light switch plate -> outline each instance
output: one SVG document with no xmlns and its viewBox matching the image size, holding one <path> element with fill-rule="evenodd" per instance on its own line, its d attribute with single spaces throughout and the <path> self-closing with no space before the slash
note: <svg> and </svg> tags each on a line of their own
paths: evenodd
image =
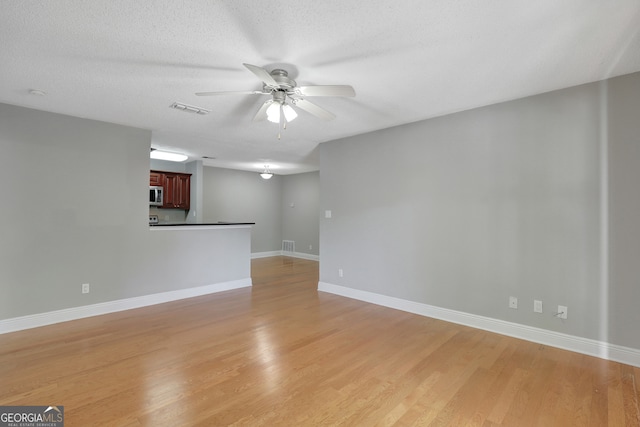
<svg viewBox="0 0 640 427">
<path fill-rule="evenodd" d="M 568 308 L 565 306 L 558 305 L 558 312 L 557 317 L 561 318 L 562 319 L 567 319 L 567 314 Z"/>
<path fill-rule="evenodd" d="M 540 300 L 534 300 L 534 312 L 538 313 L 542 313 L 543 312 L 543 308 L 542 301 Z"/>
</svg>

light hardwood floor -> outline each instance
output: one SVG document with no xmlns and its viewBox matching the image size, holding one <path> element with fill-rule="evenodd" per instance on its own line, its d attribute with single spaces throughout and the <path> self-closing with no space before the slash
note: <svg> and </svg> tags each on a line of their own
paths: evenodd
<svg viewBox="0 0 640 427">
<path fill-rule="evenodd" d="M 0 405 L 64 405 L 66 426 L 338 426 L 575 426 L 640 426 L 640 369 L 315 291 L 318 280 L 318 262 L 283 257 L 252 260 L 253 287 L 23 331 L 0 336 Z"/>
</svg>

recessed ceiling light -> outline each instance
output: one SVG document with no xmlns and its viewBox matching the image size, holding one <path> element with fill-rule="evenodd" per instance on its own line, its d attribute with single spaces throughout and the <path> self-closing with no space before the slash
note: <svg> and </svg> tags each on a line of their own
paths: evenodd
<svg viewBox="0 0 640 427">
<path fill-rule="evenodd" d="M 43 96 L 47 93 L 41 90 L 31 89 L 30 91 L 29 89 L 29 94 L 37 96 Z"/>
<path fill-rule="evenodd" d="M 154 149 L 150 153 L 150 157 L 151 159 L 171 161 L 180 162 L 185 160 L 189 157 L 183 154 L 163 151 Z"/>
</svg>

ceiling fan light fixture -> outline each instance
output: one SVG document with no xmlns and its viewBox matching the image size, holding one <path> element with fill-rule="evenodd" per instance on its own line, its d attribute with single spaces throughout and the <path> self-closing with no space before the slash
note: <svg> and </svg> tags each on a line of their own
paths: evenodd
<svg viewBox="0 0 640 427">
<path fill-rule="evenodd" d="M 291 78 L 286 70 L 278 68 L 269 72 L 265 68 L 246 63 L 242 64 L 261 81 L 263 85 L 261 91 L 221 92 L 196 92 L 197 96 L 208 96 L 234 94 L 269 95 L 273 98 L 264 102 L 253 118 L 253 121 L 267 120 L 280 125 L 282 129 L 286 129 L 286 124 L 297 117 L 296 111 L 286 102 L 287 98 L 295 106 L 318 118 L 328 121 L 337 117 L 332 113 L 306 99 L 306 97 L 352 97 L 356 96 L 354 88 L 348 85 L 320 85 L 300 86 Z"/>
<path fill-rule="evenodd" d="M 291 122 L 298 116 L 295 110 L 288 104 L 282 103 L 275 101 L 267 108 L 266 112 L 267 116 L 267 120 L 273 123 L 279 124 L 281 122 L 281 118 L 283 115 L 286 122 Z"/>
<path fill-rule="evenodd" d="M 297 116 L 297 114 L 293 108 L 289 105 L 284 104 L 282 108 L 284 116 L 286 121 L 289 122 L 293 121 Z"/>
<path fill-rule="evenodd" d="M 266 112 L 268 121 L 275 123 L 280 123 L 280 104 L 276 102 L 274 102 L 268 107 Z"/>
</svg>

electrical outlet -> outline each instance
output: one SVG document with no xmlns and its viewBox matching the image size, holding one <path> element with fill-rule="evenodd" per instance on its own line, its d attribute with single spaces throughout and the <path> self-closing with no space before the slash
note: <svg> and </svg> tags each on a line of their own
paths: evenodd
<svg viewBox="0 0 640 427">
<path fill-rule="evenodd" d="M 309 250 L 312 250 L 312 245 L 309 245 Z"/>
<path fill-rule="evenodd" d="M 538 300 L 534 300 L 534 312 L 538 313 L 542 313 L 543 312 L 543 308 L 542 301 Z"/>
<path fill-rule="evenodd" d="M 344 269 L 340 268 L 339 267 L 338 272 L 339 277 L 343 277 L 343 270 Z"/>
<path fill-rule="evenodd" d="M 81 289 L 83 294 L 90 293 L 90 285 L 89 283 L 85 283 L 83 284 Z"/>
<path fill-rule="evenodd" d="M 568 310 L 566 306 L 564 306 L 558 305 L 557 317 L 563 319 L 567 319 L 567 312 Z"/>
<path fill-rule="evenodd" d="M 518 308 L 518 301 L 517 297 L 515 297 L 511 296 L 510 298 L 509 296 L 509 308 L 516 309 Z"/>
</svg>

